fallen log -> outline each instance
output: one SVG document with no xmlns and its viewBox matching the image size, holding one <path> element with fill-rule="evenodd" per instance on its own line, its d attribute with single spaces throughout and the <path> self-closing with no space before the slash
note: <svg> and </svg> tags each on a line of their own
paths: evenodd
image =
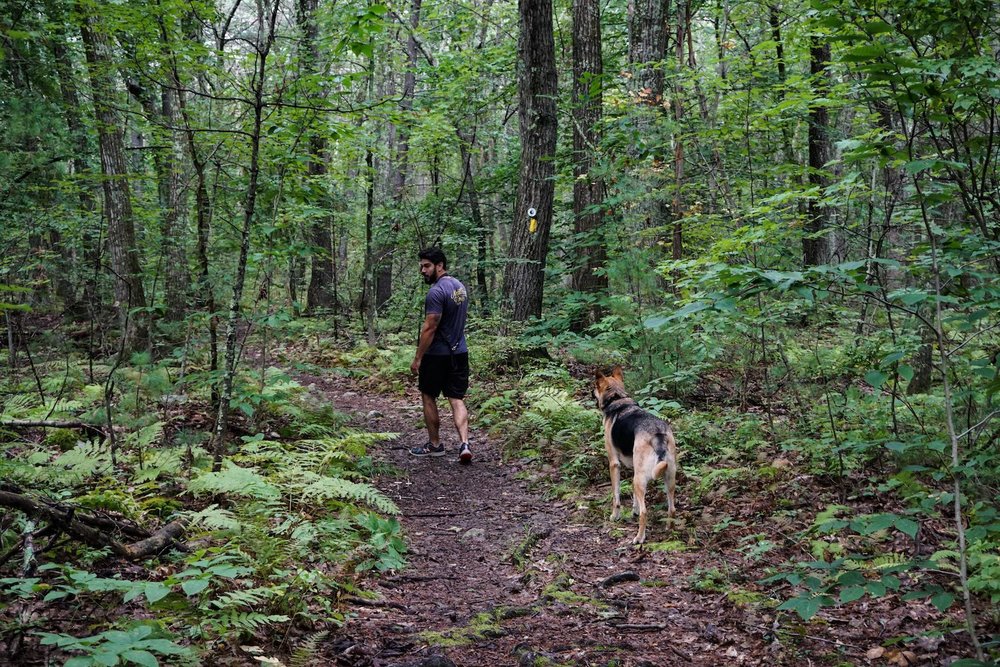
<svg viewBox="0 0 1000 667">
<path fill-rule="evenodd" d="M 114 528 L 134 535 L 137 529 L 127 524 L 120 525 L 107 517 L 95 517 L 73 507 L 34 499 L 24 494 L 0 490 L 0 505 L 18 510 L 31 517 L 45 521 L 53 528 L 97 548 L 106 547 L 118 556 L 131 560 L 136 560 L 153 554 L 171 545 L 184 532 L 185 524 L 183 520 L 174 521 L 166 525 L 142 540 L 129 544 L 120 542 L 111 537 L 108 530 Z"/>
<path fill-rule="evenodd" d="M 102 436 L 106 436 L 106 432 L 101 427 L 88 423 L 77 420 L 33 420 L 11 419 L 9 420 L 0 420 L 0 427 L 19 428 L 56 428 L 79 429 L 86 430 L 98 434 Z"/>
</svg>

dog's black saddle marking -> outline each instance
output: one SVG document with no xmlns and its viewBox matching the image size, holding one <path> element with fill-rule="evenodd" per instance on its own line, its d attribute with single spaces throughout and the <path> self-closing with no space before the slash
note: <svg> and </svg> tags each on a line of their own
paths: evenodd
<svg viewBox="0 0 1000 667">
<path fill-rule="evenodd" d="M 666 436 L 669 431 L 669 426 L 662 420 L 641 409 L 634 400 L 626 396 L 618 395 L 609 395 L 603 409 L 605 416 L 612 420 L 611 435 L 612 444 L 626 456 L 632 457 L 637 432 L 642 432 L 651 435 L 655 441 L 654 448 L 661 461 L 666 455 Z"/>
</svg>

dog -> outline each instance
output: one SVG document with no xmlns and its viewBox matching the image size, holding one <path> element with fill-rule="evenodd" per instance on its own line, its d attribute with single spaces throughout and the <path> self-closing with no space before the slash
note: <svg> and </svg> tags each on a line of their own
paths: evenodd
<svg viewBox="0 0 1000 667">
<path fill-rule="evenodd" d="M 639 528 L 632 544 L 642 544 L 645 540 L 647 517 L 645 495 L 648 483 L 664 476 L 668 507 L 668 517 L 672 519 L 675 511 L 675 492 L 677 468 L 676 442 L 670 426 L 664 421 L 643 410 L 625 391 L 621 366 L 615 366 L 610 376 L 597 371 L 595 375 L 594 395 L 603 414 L 604 437 L 610 470 L 613 499 L 611 521 L 618 520 L 621 508 L 620 495 L 620 468 L 622 464 L 633 468 L 633 515 L 639 515 Z"/>
</svg>

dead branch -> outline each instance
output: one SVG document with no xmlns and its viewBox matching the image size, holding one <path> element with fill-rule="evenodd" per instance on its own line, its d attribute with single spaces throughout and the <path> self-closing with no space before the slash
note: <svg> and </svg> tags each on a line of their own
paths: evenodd
<svg viewBox="0 0 1000 667">
<path fill-rule="evenodd" d="M 105 431 L 98 426 L 80 421 L 76 420 L 32 420 L 13 419 L 9 420 L 0 420 L 0 427 L 5 427 L 17 429 L 26 428 L 56 428 L 79 429 L 86 430 L 102 436 L 106 436 Z"/>
<path fill-rule="evenodd" d="M 137 560 L 155 553 L 172 544 L 184 531 L 184 521 L 178 520 L 170 523 L 144 539 L 131 544 L 124 544 L 112 538 L 110 534 L 111 528 L 135 535 L 139 529 L 127 524 L 120 524 L 107 517 L 96 517 L 85 512 L 78 511 L 75 507 L 34 499 L 24 494 L 0 490 L 0 505 L 18 510 L 31 517 L 48 522 L 53 529 L 65 533 L 91 546 L 99 548 L 106 547 L 118 556 L 131 560 Z"/>
</svg>

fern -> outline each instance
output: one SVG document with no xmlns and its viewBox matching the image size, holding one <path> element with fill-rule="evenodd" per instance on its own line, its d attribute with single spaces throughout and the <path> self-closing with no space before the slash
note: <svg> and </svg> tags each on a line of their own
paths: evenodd
<svg viewBox="0 0 1000 667">
<path fill-rule="evenodd" d="M 162 438 L 164 425 L 163 422 L 157 421 L 154 423 L 128 434 L 127 438 L 127 442 L 139 449 L 144 450 L 148 449 L 155 443 L 159 442 Z"/>
<path fill-rule="evenodd" d="M 249 633 L 254 633 L 268 626 L 289 621 L 289 617 L 284 615 L 271 615 L 253 612 L 229 612 L 229 613 L 209 619 L 206 624 L 220 634 L 227 634 L 244 632 Z"/>
<path fill-rule="evenodd" d="M 231 511 L 219 508 L 217 505 L 213 504 L 198 512 L 190 515 L 189 522 L 192 527 L 200 527 L 210 530 L 239 531 L 242 527 L 242 524 Z"/>
<path fill-rule="evenodd" d="M 290 663 L 289 667 L 308 667 L 321 663 L 318 655 L 320 644 L 325 640 L 329 633 L 326 629 L 312 634 L 308 639 L 297 645 L 290 658 Z"/>
<path fill-rule="evenodd" d="M 95 440 L 91 441 L 81 442 L 75 447 L 56 458 L 53 464 L 79 476 L 83 478 L 99 473 L 103 474 L 110 470 L 112 466 L 109 447 Z"/>
<path fill-rule="evenodd" d="M 156 449 L 147 458 L 143 467 L 135 472 L 133 476 L 133 482 L 139 484 L 156 480 L 161 475 L 177 474 L 182 470 L 187 448 L 173 447 L 162 449 Z"/>
<path fill-rule="evenodd" d="M 237 610 L 243 608 L 252 608 L 260 606 L 262 602 L 278 595 L 279 589 L 268 587 L 258 587 L 244 590 L 236 590 L 225 593 L 209 601 L 207 606 L 221 611 L 230 610 Z"/>
<path fill-rule="evenodd" d="M 280 490 L 255 471 L 235 465 L 232 461 L 226 460 L 221 472 L 211 472 L 202 474 L 188 482 L 188 491 L 196 494 L 221 494 L 268 500 L 275 500 L 281 497 Z"/>
<path fill-rule="evenodd" d="M 399 514 L 399 509 L 394 502 L 371 485 L 364 483 L 354 482 L 340 478 L 324 476 L 307 485 L 302 491 L 304 497 L 322 502 L 333 499 L 362 502 L 386 514 Z"/>
<path fill-rule="evenodd" d="M 15 394 L 5 400 L 0 411 L 0 419 L 7 420 L 26 418 L 39 404 L 37 396 L 33 394 Z"/>
</svg>

